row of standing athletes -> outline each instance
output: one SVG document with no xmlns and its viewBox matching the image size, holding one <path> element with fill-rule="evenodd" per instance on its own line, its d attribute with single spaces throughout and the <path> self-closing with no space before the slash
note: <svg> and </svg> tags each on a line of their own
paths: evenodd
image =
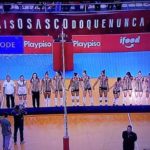
<svg viewBox="0 0 150 150">
<path fill-rule="evenodd" d="M 121 79 L 119 76 L 113 86 L 109 87 L 108 81 L 108 77 L 106 75 L 105 70 L 102 70 L 100 75 L 97 79 L 93 86 L 93 88 L 90 82 L 90 77 L 88 76 L 86 71 L 84 69 L 82 76 L 83 77 L 79 77 L 77 73 L 74 73 L 74 76 L 71 78 L 70 83 L 67 90 L 71 89 L 71 93 L 72 105 L 75 106 L 75 105 L 79 106 L 79 94 L 80 86 L 83 91 L 83 100 L 82 100 L 84 107 L 86 104 L 86 97 L 87 93 L 89 94 L 90 104 L 93 105 L 94 103 L 92 92 L 99 81 L 99 104 L 101 105 L 103 101 L 104 101 L 107 106 L 108 101 L 108 97 L 107 97 L 109 90 L 113 89 L 114 100 L 113 101 L 113 105 L 118 105 L 121 90 L 123 93 L 123 98 L 122 102 L 125 106 L 128 100 L 130 104 L 133 104 L 133 100 L 132 97 L 133 93 L 133 89 L 134 89 L 135 95 L 135 99 L 137 103 L 141 104 L 141 100 L 144 90 L 146 94 L 145 100 L 146 98 L 147 105 L 150 97 L 150 72 L 147 77 L 143 77 L 141 71 L 139 71 L 137 76 L 133 77 L 130 72 L 125 73 L 127 74 Z M 6 77 L 6 79 L 1 87 L 2 90 L 2 86 L 3 88 L 3 93 L 0 89 L 1 92 L 0 97 L 0 105 L 4 96 L 6 100 L 7 109 L 15 106 L 15 96 L 16 92 L 19 98 L 19 103 L 24 106 L 27 107 L 27 93 L 32 95 L 32 101 L 33 107 L 40 107 L 40 94 L 42 93 L 44 94 L 45 104 L 46 107 L 49 107 L 51 102 L 51 91 L 53 91 L 55 95 L 54 101 L 55 105 L 56 106 L 61 105 L 59 106 L 63 106 L 63 93 L 64 81 L 62 75 L 60 71 L 58 71 L 52 80 L 51 77 L 50 79 L 48 72 L 46 72 L 44 77 L 40 82 L 40 80 L 37 75 L 37 73 L 33 73 L 30 82 L 30 88 L 27 88 L 27 83 L 22 74 L 17 82 L 17 87 L 14 82 L 8 74 Z M 58 96 L 59 94 L 60 99 L 58 102 Z M 134 82 L 134 87 L 133 84 L 133 80 Z"/>
</svg>

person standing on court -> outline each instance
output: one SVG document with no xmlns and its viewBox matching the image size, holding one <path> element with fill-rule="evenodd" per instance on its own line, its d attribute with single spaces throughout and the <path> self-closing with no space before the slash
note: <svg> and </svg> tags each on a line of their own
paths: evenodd
<svg viewBox="0 0 150 150">
<path fill-rule="evenodd" d="M 24 144 L 24 115 L 28 114 L 27 113 L 24 109 L 19 107 L 19 105 L 16 105 L 14 111 L 13 109 L 12 114 L 14 118 L 14 143 L 17 144 L 17 134 L 19 128 L 20 134 L 20 144 Z"/>
<path fill-rule="evenodd" d="M 8 114 L 6 113 L 4 113 L 4 117 L 0 119 L 0 123 L 2 128 L 3 144 L 3 150 L 10 150 L 9 147 L 11 135 L 12 134 L 11 129 L 11 124 L 9 120 L 8 119 Z"/>
<path fill-rule="evenodd" d="M 10 75 L 8 75 L 7 74 L 6 79 L 3 84 L 3 94 L 6 98 L 6 102 L 7 108 L 13 108 L 15 105 L 15 100 L 14 100 L 16 89 L 14 81 L 12 80 L 11 79 Z"/>
<path fill-rule="evenodd" d="M 54 89 L 52 84 L 52 80 L 49 76 L 49 74 L 50 73 L 46 72 L 44 78 L 42 79 L 41 88 L 42 92 L 43 91 L 45 102 L 45 106 L 48 107 L 50 106 L 51 100 L 51 89 Z"/>
<path fill-rule="evenodd" d="M 37 73 L 33 73 L 32 76 L 31 81 L 30 79 L 31 86 L 30 90 L 31 88 L 32 98 L 33 107 L 36 108 L 36 107 L 39 108 L 40 106 L 40 94 L 41 90 L 40 85 L 40 79 L 38 77 Z"/>
<path fill-rule="evenodd" d="M 123 141 L 123 150 L 134 150 L 135 148 L 135 142 L 137 139 L 137 137 L 136 132 L 135 134 L 132 130 L 132 126 L 130 125 L 129 124 L 126 131 L 123 131 L 122 135 Z"/>
</svg>

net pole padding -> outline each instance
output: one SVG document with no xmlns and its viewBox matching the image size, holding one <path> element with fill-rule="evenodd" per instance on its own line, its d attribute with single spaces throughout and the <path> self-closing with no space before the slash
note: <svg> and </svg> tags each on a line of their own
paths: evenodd
<svg viewBox="0 0 150 150">
<path fill-rule="evenodd" d="M 63 65 L 63 80 L 64 78 L 63 87 L 63 99 L 64 113 L 64 130 L 63 145 L 63 150 L 69 150 L 69 142 L 68 127 L 68 120 L 67 115 L 66 100 L 66 92 L 65 88 L 66 90 L 65 81 L 65 54 L 64 43 L 64 39 L 63 34 L 64 36 L 63 28 L 62 26 L 62 51 Z"/>
</svg>

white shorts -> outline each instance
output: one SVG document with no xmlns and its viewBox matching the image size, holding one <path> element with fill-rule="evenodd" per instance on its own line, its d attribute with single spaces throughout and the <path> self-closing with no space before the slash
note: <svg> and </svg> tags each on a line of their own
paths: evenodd
<svg viewBox="0 0 150 150">
<path fill-rule="evenodd" d="M 27 94 L 27 90 L 26 87 L 19 87 L 18 90 L 18 95 L 26 95 Z"/>
</svg>

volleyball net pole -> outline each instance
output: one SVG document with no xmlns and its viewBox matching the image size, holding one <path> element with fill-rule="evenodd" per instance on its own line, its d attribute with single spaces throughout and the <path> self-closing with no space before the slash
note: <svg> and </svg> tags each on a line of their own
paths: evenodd
<svg viewBox="0 0 150 150">
<path fill-rule="evenodd" d="M 69 142 L 68 127 L 68 122 L 67 113 L 67 109 L 66 104 L 67 106 L 66 101 L 66 92 L 65 88 L 66 90 L 65 81 L 65 56 L 64 41 L 64 36 L 63 25 L 62 28 L 62 34 L 61 32 L 62 40 L 62 54 L 63 68 L 63 80 L 64 78 L 63 87 L 63 99 L 64 113 L 64 130 L 63 145 L 63 150 L 69 150 Z"/>
</svg>

